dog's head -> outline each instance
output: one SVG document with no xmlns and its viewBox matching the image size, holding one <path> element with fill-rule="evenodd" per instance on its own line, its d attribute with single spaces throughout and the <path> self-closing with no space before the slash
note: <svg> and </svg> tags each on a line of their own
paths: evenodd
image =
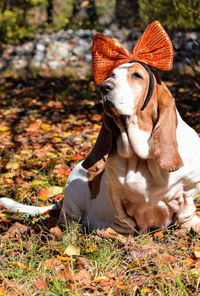
<svg viewBox="0 0 200 296">
<path fill-rule="evenodd" d="M 151 78 L 148 70 L 140 63 L 134 62 L 124 64 L 114 69 L 111 76 L 100 85 L 100 89 L 102 94 L 105 112 L 103 125 L 96 143 L 93 150 L 82 165 L 87 169 L 94 165 L 106 155 L 110 153 L 114 141 L 121 135 L 122 145 L 121 154 L 125 157 L 129 157 L 134 153 L 144 159 L 155 158 L 161 168 L 169 172 L 179 169 L 183 164 L 178 151 L 178 146 L 176 138 L 177 117 L 175 103 L 174 99 L 164 83 L 160 82 L 158 76 L 154 73 Z M 150 100 L 144 110 L 142 110 L 150 91 L 150 85 L 152 78 L 154 85 Z"/>
</svg>

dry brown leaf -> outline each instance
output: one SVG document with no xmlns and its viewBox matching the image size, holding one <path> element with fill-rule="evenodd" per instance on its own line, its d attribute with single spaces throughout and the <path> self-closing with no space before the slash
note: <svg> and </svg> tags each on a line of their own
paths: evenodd
<svg viewBox="0 0 200 296">
<path fill-rule="evenodd" d="M 61 261 L 59 259 L 55 258 L 49 258 L 51 259 L 47 259 L 44 264 L 44 268 L 47 270 L 53 269 L 56 274 L 56 271 L 63 269 L 64 271 L 65 267 Z"/>
<path fill-rule="evenodd" d="M 155 262 L 158 264 L 169 264 L 177 261 L 178 259 L 177 257 L 167 254 L 160 254 L 155 258 Z"/>
<path fill-rule="evenodd" d="M 69 265 L 67 264 L 65 269 L 64 270 L 63 274 L 64 272 L 64 279 L 67 281 L 71 279 L 71 271 L 70 273 Z"/>
<path fill-rule="evenodd" d="M 80 257 L 76 258 L 76 266 L 79 270 L 80 269 L 86 268 L 91 266 L 91 264 L 89 260 L 83 257 Z"/>
<path fill-rule="evenodd" d="M 56 239 L 60 240 L 62 238 L 63 234 L 60 228 L 58 227 L 60 226 L 55 226 L 56 227 L 52 227 L 50 230 L 50 233 L 54 235 L 56 238 Z"/>
<path fill-rule="evenodd" d="M 78 273 L 71 275 L 71 279 L 76 282 L 81 283 L 81 284 L 86 286 L 90 286 L 91 282 L 91 276 L 89 272 L 90 271 L 88 271 L 84 269 L 80 270 Z"/>
<path fill-rule="evenodd" d="M 8 232 L 9 234 L 9 238 L 10 237 L 22 238 L 21 237 L 25 232 L 27 232 L 28 228 L 28 227 L 24 225 L 19 223 L 20 222 L 16 222 L 9 228 Z"/>
</svg>

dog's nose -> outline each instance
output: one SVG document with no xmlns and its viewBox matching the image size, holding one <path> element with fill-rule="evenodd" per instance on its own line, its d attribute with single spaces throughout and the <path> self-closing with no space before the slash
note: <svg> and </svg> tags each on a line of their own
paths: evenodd
<svg viewBox="0 0 200 296">
<path fill-rule="evenodd" d="M 103 82 L 100 86 L 100 89 L 103 94 L 105 95 L 107 94 L 115 88 L 115 84 L 111 81 L 107 81 Z"/>
</svg>

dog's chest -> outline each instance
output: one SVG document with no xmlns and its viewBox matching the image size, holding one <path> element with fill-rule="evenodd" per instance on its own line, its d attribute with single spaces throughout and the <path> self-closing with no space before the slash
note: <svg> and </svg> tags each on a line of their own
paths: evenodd
<svg viewBox="0 0 200 296">
<path fill-rule="evenodd" d="M 177 190 L 171 188 L 174 186 L 171 186 L 168 174 L 160 170 L 155 160 L 144 160 L 140 159 L 135 155 L 127 159 L 121 157 L 116 153 L 109 157 L 107 167 L 107 175 L 110 183 L 114 186 L 118 186 L 122 188 L 128 194 L 133 193 L 132 196 L 137 202 L 140 197 L 140 201 L 156 203 L 160 200 L 165 198 L 168 194 L 170 190 Z"/>
</svg>

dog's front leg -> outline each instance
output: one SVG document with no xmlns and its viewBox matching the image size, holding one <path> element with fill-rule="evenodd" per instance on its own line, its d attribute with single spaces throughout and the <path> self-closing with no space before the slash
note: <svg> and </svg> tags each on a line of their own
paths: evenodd
<svg viewBox="0 0 200 296">
<path fill-rule="evenodd" d="M 191 197 L 187 197 L 184 199 L 184 203 L 179 212 L 177 216 L 177 221 L 181 228 L 185 228 L 189 230 L 193 228 L 196 232 L 200 233 L 200 218 L 196 213 L 196 208 L 194 204 L 193 196 L 189 196 Z"/>
<path fill-rule="evenodd" d="M 108 186 L 109 197 L 113 205 L 115 212 L 115 221 L 111 226 L 113 229 L 120 233 L 124 234 L 128 234 L 132 233 L 132 235 L 135 231 L 136 224 L 134 220 L 135 219 L 133 219 L 127 215 L 123 206 L 123 202 L 122 201 L 124 197 L 125 199 L 124 192 L 122 189 L 113 187 L 114 186 Z"/>
</svg>

